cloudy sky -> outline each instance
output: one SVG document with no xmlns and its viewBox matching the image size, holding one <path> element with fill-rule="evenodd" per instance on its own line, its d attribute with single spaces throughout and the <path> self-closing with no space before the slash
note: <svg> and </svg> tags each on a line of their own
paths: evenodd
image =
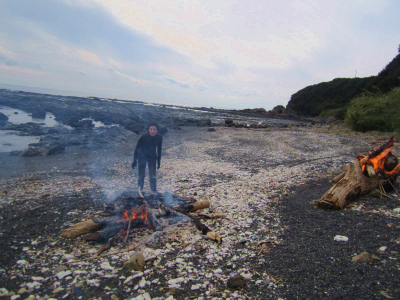
<svg viewBox="0 0 400 300">
<path fill-rule="evenodd" d="M 240 109 L 262 107 L 268 110 L 280 104 L 286 106 L 292 94 L 307 86 L 339 77 L 362 77 L 377 75 L 397 54 L 400 41 L 400 1 L 396 0 L 231 0 L 168 1 L 152 0 L 0 0 L 0 83 L 61 90 L 65 94 L 103 97 L 154 102 L 177 103 L 196 106 L 208 106 Z"/>
</svg>

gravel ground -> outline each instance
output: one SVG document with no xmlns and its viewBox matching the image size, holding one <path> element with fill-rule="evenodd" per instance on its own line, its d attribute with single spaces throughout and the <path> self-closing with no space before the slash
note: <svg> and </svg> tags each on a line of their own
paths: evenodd
<svg viewBox="0 0 400 300">
<path fill-rule="evenodd" d="M 0 230 L 0 295 L 13 299 L 400 299 L 400 249 L 399 196 L 394 192 L 390 198 L 376 199 L 364 195 L 343 211 L 327 211 L 313 207 L 310 202 L 320 198 L 330 187 L 329 180 L 340 173 L 339 167 L 352 161 L 359 151 L 369 151 L 387 141 L 389 137 L 348 134 L 331 134 L 327 127 L 258 129 L 216 127 L 214 132 L 206 128 L 184 127 L 180 130 L 170 130 L 164 137 L 162 166 L 158 173 L 159 192 L 170 190 L 176 195 L 211 201 L 211 207 L 201 213 L 222 212 L 224 218 L 200 220 L 223 237 L 221 245 L 207 238 L 188 221 L 166 227 L 156 243 L 148 243 L 154 240 L 154 233 L 148 226 L 132 232 L 127 245 L 116 245 L 99 257 L 94 256 L 101 245 L 79 238 L 75 240 L 62 239 L 59 235 L 66 228 L 89 217 L 104 214 L 104 205 L 135 186 L 137 174 L 130 169 L 133 148 L 138 138 L 135 134 L 118 144 L 108 145 L 90 152 L 86 149 L 69 147 L 62 155 L 34 158 L 11 157 L 1 154 L 0 159 L 10 172 L 1 171 Z M 143 272 L 134 272 L 122 266 L 136 251 L 142 253 L 147 260 Z M 352 262 L 352 257 L 366 251 L 373 257 L 370 262 Z M 229 284 L 234 277 L 240 279 L 236 288 Z M 348 237 L 348 241 L 335 241 L 337 235 Z"/>
</svg>

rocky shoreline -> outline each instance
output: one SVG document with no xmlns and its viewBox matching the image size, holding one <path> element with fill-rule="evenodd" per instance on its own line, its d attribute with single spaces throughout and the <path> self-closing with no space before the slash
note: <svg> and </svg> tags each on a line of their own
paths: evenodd
<svg viewBox="0 0 400 300">
<path fill-rule="evenodd" d="M 172 129 L 178 129 L 184 126 L 206 127 L 225 126 L 240 128 L 260 128 L 298 126 L 307 126 L 313 122 L 309 120 L 301 120 L 292 116 L 274 116 L 246 111 L 240 111 L 209 108 L 194 108 L 162 104 L 154 104 L 137 101 L 124 101 L 115 99 L 85 98 L 32 93 L 19 91 L 11 91 L 2 89 L 0 93 L 0 106 L 21 110 L 28 113 L 37 120 L 44 119 L 49 112 L 59 124 L 50 128 L 39 122 L 28 122 L 20 124 L 13 124 L 7 121 L 8 117 L 0 112 L 0 130 L 13 131 L 19 135 L 40 137 L 40 141 L 31 145 L 29 151 L 22 155 L 31 156 L 62 152 L 65 147 L 77 145 L 91 147 L 97 147 L 102 144 L 115 142 L 115 139 L 121 139 L 131 132 L 142 135 L 149 121 L 156 120 L 162 125 L 160 132 L 164 133 Z M 94 122 L 99 122 L 103 125 L 97 129 Z M 21 152 L 15 152 L 11 154 L 20 156 Z"/>
<path fill-rule="evenodd" d="M 149 227 L 139 228 L 133 232 L 126 245 L 119 243 L 100 256 L 95 255 L 102 245 L 82 239 L 71 240 L 60 238 L 61 231 L 78 222 L 105 215 L 108 202 L 113 201 L 124 192 L 135 189 L 137 176 L 130 167 L 138 134 L 121 126 L 110 127 L 108 133 L 89 128 L 74 129 L 79 135 L 78 142 L 68 144 L 63 151 L 51 154 L 26 157 L 0 153 L 0 160 L 3 166 L 0 176 L 0 252 L 0 296 L 12 299 L 263 299 L 367 299 L 398 298 L 400 294 L 400 248 L 399 197 L 395 192 L 388 199 L 376 199 L 364 195 L 343 211 L 328 211 L 314 208 L 310 203 L 323 195 L 329 187 L 329 180 L 340 172 L 339 167 L 353 161 L 359 151 L 370 151 L 388 138 L 349 133 L 331 134 L 332 127 L 299 125 L 289 126 L 242 127 L 228 126 L 225 115 L 220 123 L 203 126 L 168 125 L 164 134 L 163 156 L 158 176 L 160 194 L 171 191 L 178 196 L 210 201 L 212 206 L 200 213 L 222 213 L 224 218 L 207 219 L 192 213 L 224 238 L 221 244 L 207 238 L 190 221 L 166 226 L 154 244 L 155 231 Z M 123 266 L 137 252 L 145 258 L 144 271 L 133 271 Z M 352 262 L 353 257 L 367 251 L 372 258 L 365 262 Z M 334 240 L 337 235 L 349 237 L 347 242 Z"/>
</svg>

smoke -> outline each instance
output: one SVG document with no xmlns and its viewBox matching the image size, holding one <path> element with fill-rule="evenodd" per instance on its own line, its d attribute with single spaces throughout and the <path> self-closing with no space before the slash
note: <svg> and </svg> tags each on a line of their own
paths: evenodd
<svg viewBox="0 0 400 300">
<path fill-rule="evenodd" d="M 176 204 L 177 202 L 173 195 L 173 190 L 172 192 L 171 188 L 167 187 L 164 192 L 164 203 L 166 206 L 170 206 Z"/>
</svg>

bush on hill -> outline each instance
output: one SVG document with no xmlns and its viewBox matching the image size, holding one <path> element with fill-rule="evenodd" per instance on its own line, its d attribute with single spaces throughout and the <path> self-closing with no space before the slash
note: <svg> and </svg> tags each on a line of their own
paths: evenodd
<svg viewBox="0 0 400 300">
<path fill-rule="evenodd" d="M 400 88 L 394 88 L 391 92 L 384 94 L 378 94 L 366 93 L 352 100 L 348 108 L 346 115 L 345 122 L 352 130 L 365 132 L 366 131 L 373 131 L 400 132 Z"/>
<path fill-rule="evenodd" d="M 303 115 L 316 116 L 323 115 L 321 116 L 332 115 L 333 111 L 337 117 L 343 118 L 346 110 L 345 105 L 349 103 L 351 99 L 363 92 L 368 84 L 375 78 L 373 77 L 368 77 L 366 78 L 355 78 L 351 79 L 347 78 L 337 78 L 329 82 L 324 82 L 311 86 L 305 88 L 292 95 L 287 107 L 287 109 L 294 111 Z"/>
<path fill-rule="evenodd" d="M 352 99 L 360 96 L 365 97 L 366 93 L 381 95 L 389 92 L 393 89 L 400 86 L 400 53 L 376 76 L 361 78 L 337 78 L 329 82 L 323 82 L 315 85 L 309 86 L 299 91 L 292 95 L 290 100 L 287 105 L 287 109 L 300 115 L 319 116 L 327 117 L 334 116 L 341 119 L 345 118 L 348 106 Z"/>
</svg>

